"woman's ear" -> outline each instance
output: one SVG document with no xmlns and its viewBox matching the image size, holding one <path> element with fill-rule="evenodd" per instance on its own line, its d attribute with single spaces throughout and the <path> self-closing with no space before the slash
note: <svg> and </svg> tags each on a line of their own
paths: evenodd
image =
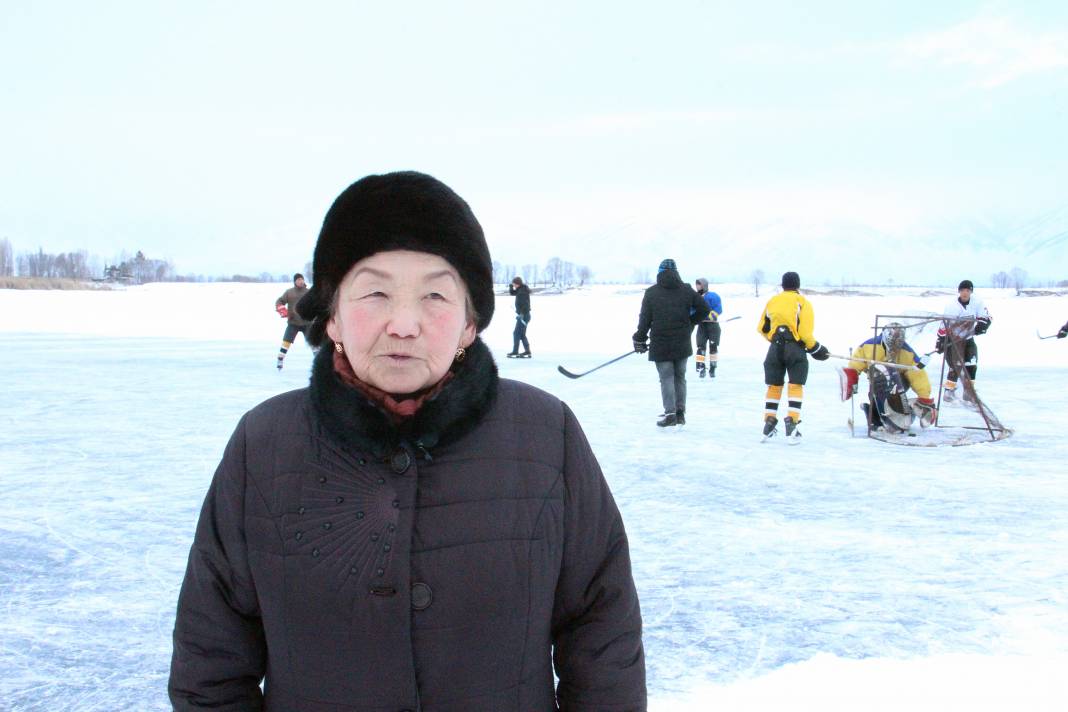
<svg viewBox="0 0 1068 712">
<path fill-rule="evenodd" d="M 460 345 L 465 348 L 469 347 L 473 342 L 477 336 L 477 329 L 476 324 L 472 321 L 468 321 L 462 333 L 461 338 Z"/>
<path fill-rule="evenodd" d="M 337 343 L 341 342 L 340 334 L 333 317 L 331 317 L 326 324 L 326 333 L 333 342 Z"/>
</svg>

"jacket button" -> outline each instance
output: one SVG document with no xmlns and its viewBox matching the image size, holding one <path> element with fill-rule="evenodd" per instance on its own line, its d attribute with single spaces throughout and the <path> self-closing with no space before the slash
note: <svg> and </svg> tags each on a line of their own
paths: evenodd
<svg viewBox="0 0 1068 712">
<path fill-rule="evenodd" d="M 301 515 L 305 514 L 306 510 L 307 509 L 303 506 L 300 506 L 298 510 L 298 514 Z"/>
<path fill-rule="evenodd" d="M 381 536 L 377 533 L 372 533 L 370 537 L 373 542 L 377 542 Z"/>
<path fill-rule="evenodd" d="M 431 588 L 425 583 L 419 582 L 412 585 L 411 590 L 411 604 L 413 609 L 418 610 L 424 610 L 432 604 L 433 594 Z"/>
<path fill-rule="evenodd" d="M 332 523 L 330 522 L 325 522 L 321 527 L 325 530 L 330 530 L 332 527 Z"/>
<path fill-rule="evenodd" d="M 383 485 L 381 484 L 385 484 L 385 479 L 381 477 L 380 476 L 377 480 L 378 484 Z"/>
<path fill-rule="evenodd" d="M 402 474 L 409 468 L 411 461 L 410 456 L 406 450 L 399 449 L 391 456 L 390 461 L 391 469 L 398 474 Z"/>
<path fill-rule="evenodd" d="M 335 503 L 337 504 L 341 504 L 344 502 L 344 498 L 340 496 L 339 496 L 335 498 Z"/>
<path fill-rule="evenodd" d="M 356 512 L 355 517 L 357 519 L 363 519 L 365 515 L 363 511 L 360 511 Z"/>
<path fill-rule="evenodd" d="M 327 478 L 325 476 L 321 476 L 317 479 L 320 484 L 324 484 L 327 482 Z"/>
<path fill-rule="evenodd" d="M 300 541 L 303 537 L 303 533 L 302 531 L 299 531 L 295 532 L 294 537 L 297 541 Z"/>
</svg>

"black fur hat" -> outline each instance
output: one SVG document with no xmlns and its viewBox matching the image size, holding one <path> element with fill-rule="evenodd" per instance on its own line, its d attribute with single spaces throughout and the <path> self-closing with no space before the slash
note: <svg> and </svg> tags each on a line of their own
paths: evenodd
<svg viewBox="0 0 1068 712">
<path fill-rule="evenodd" d="M 781 283 L 782 289 L 787 291 L 792 290 L 799 290 L 800 286 L 800 278 L 798 273 L 791 271 L 783 274 Z"/>
<path fill-rule="evenodd" d="M 393 250 L 413 250 L 438 255 L 450 263 L 465 282 L 477 315 L 477 329 L 480 333 L 490 322 L 494 309 L 491 258 L 482 229 L 467 203 L 446 185 L 429 175 L 409 171 L 368 176 L 352 184 L 338 196 L 326 215 L 315 247 L 313 263 L 314 285 L 297 306 L 299 313 L 313 322 L 307 334 L 308 343 L 318 346 L 322 341 L 336 291 L 343 278 L 357 261 L 376 253 Z"/>
</svg>

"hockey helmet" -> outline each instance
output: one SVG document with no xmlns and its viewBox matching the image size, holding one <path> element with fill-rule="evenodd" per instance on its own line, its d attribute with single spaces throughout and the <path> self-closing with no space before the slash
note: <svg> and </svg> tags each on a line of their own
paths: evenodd
<svg viewBox="0 0 1068 712">
<path fill-rule="evenodd" d="M 892 360 L 896 358 L 905 342 L 904 335 L 904 328 L 899 322 L 892 322 L 882 329 L 880 340 L 885 349 L 888 360 Z"/>
</svg>

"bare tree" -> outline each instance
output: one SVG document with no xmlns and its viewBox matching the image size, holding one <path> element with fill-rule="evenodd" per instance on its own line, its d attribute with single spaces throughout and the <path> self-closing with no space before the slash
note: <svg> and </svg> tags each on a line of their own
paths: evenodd
<svg viewBox="0 0 1068 712">
<path fill-rule="evenodd" d="M 547 262 L 545 270 L 547 279 L 552 286 L 560 286 L 563 273 L 563 261 L 558 257 L 553 257 Z"/>
<path fill-rule="evenodd" d="M 651 282 L 650 271 L 646 268 L 635 268 L 632 274 L 632 281 L 636 284 L 646 284 Z"/>
<path fill-rule="evenodd" d="M 15 272 L 15 262 L 13 258 L 12 246 L 8 239 L 6 238 L 0 240 L 0 276 L 13 276 Z"/>
<path fill-rule="evenodd" d="M 574 281 L 574 264 L 568 261 L 564 261 L 562 265 L 562 281 L 565 287 L 569 287 L 573 285 Z"/>
<path fill-rule="evenodd" d="M 991 276 L 991 282 L 993 287 L 1002 289 L 1008 287 L 1010 283 L 1010 275 L 1003 271 L 999 271 Z"/>
<path fill-rule="evenodd" d="M 584 264 L 577 267 L 577 274 L 579 281 L 580 279 L 579 286 L 584 286 L 586 282 L 591 281 L 593 274 L 590 268 Z"/>
<path fill-rule="evenodd" d="M 1010 284 L 1016 291 L 1016 295 L 1019 296 L 1023 287 L 1025 287 L 1028 275 L 1026 271 L 1018 267 L 1014 267 L 1010 273 Z"/>
<path fill-rule="evenodd" d="M 759 269 L 754 269 L 750 275 L 750 279 L 754 287 L 754 295 L 759 298 L 759 289 L 765 277 L 763 271 Z"/>
</svg>

